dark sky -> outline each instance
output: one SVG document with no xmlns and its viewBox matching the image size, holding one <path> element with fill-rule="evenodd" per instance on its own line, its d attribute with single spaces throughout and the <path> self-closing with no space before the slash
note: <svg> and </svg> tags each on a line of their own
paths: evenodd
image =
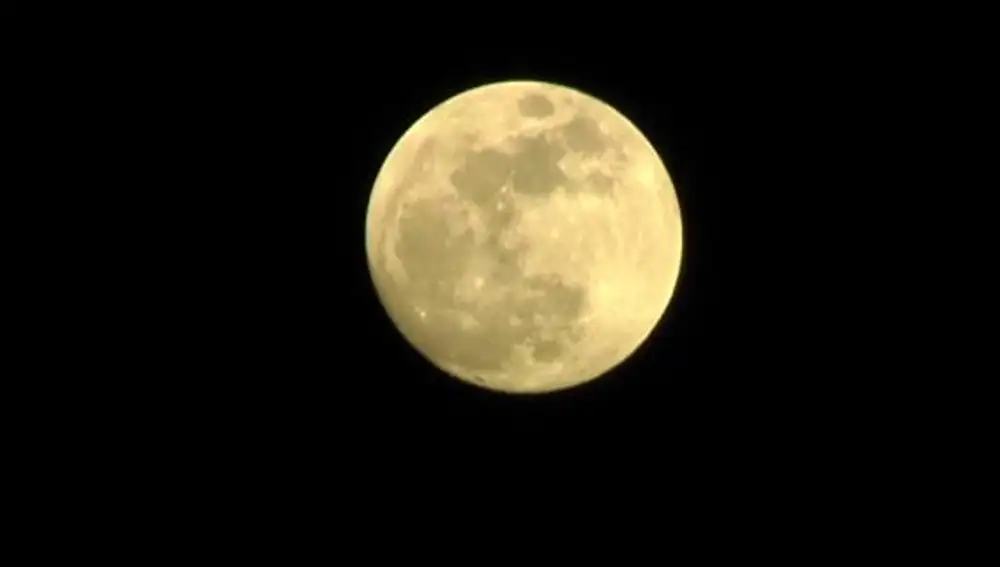
<svg viewBox="0 0 1000 567">
<path fill-rule="evenodd" d="M 561 525 L 544 513 L 566 510 L 589 529 L 574 532 L 573 547 L 585 550 L 631 518 L 652 527 L 658 551 L 679 555 L 672 543 L 693 541 L 699 557 L 730 552 L 744 560 L 756 551 L 854 552 L 850 542 L 887 541 L 894 555 L 928 531 L 907 528 L 964 515 L 932 513 L 934 489 L 956 503 L 981 501 L 953 496 L 981 466 L 962 467 L 961 457 L 983 449 L 935 454 L 927 446 L 960 447 L 988 413 L 965 411 L 971 389 L 946 400 L 940 391 L 964 378 L 990 375 L 947 348 L 990 337 L 984 306 L 957 307 L 970 283 L 965 264 L 989 267 L 991 254 L 963 257 L 963 246 L 942 244 L 946 220 L 972 226 L 963 186 L 988 196 L 992 178 L 957 181 L 970 157 L 933 180 L 930 172 L 964 137 L 931 133 L 935 123 L 971 125 L 973 145 L 989 139 L 981 116 L 959 116 L 967 101 L 945 102 L 949 74 L 991 78 L 964 53 L 953 55 L 937 8 L 927 23 L 915 21 L 918 10 L 814 6 L 771 9 L 758 3 L 629 5 L 622 3 L 210 3 L 39 6 L 40 19 L 13 17 L 11 91 L 30 101 L 10 105 L 12 121 L 28 124 L 9 144 L 32 155 L 23 186 L 9 183 L 8 192 L 38 199 L 40 213 L 13 205 L 10 249 L 27 253 L 42 269 L 11 267 L 7 277 L 40 282 L 41 298 L 8 294 L 12 309 L 27 308 L 36 327 L 8 325 L 37 346 L 9 382 L 39 389 L 36 399 L 10 394 L 12 440 L 30 452 L 12 461 L 46 486 L 29 493 L 34 511 L 82 535 L 87 545 L 160 552 L 216 541 L 227 556 L 276 544 L 285 563 L 291 553 L 409 552 L 391 531 L 393 521 L 439 551 L 462 548 L 440 517 L 490 538 L 472 560 L 516 541 L 538 542 Z M 378 168 L 405 128 L 440 101 L 479 84 L 508 79 L 538 79 L 572 86 L 612 104 L 641 129 L 663 157 L 679 194 L 685 233 L 680 281 L 664 321 L 633 357 L 601 380 L 551 396 L 521 397 L 489 393 L 444 376 L 405 342 L 380 305 L 368 273 L 364 239 L 366 205 Z M 963 17 L 957 36 L 992 38 L 969 31 L 977 18 Z M 951 313 L 972 318 L 975 325 L 940 324 Z M 962 482 L 950 483 L 935 473 L 953 465 Z M 482 515 L 503 522 L 500 530 L 479 522 Z M 548 6 L 560 12 L 554 20 L 536 14 Z M 970 424 L 944 414 L 960 408 Z M 37 254 L 32 243 L 56 242 Z"/>
<path fill-rule="evenodd" d="M 775 79 L 741 61 L 701 61 L 662 51 L 631 59 L 615 52 L 575 57 L 516 49 L 507 54 L 442 53 L 427 46 L 408 53 L 367 57 L 321 38 L 310 41 L 288 34 L 277 47 L 259 41 L 246 50 L 221 46 L 200 56 L 193 68 L 176 70 L 189 78 L 178 94 L 177 116 L 166 117 L 167 127 L 185 130 L 187 166 L 199 172 L 189 189 L 218 228 L 209 267 L 218 271 L 227 329 L 241 340 L 220 339 L 231 351 L 232 381 L 260 411 L 319 425 L 332 418 L 356 420 L 358 430 L 381 437 L 450 435 L 579 435 L 578 427 L 630 435 L 714 438 L 774 419 L 774 410 L 790 411 L 774 399 L 801 385 L 799 379 L 776 386 L 775 371 L 789 371 L 789 349 L 806 339 L 781 319 L 779 304 L 802 299 L 786 279 L 791 266 L 774 264 L 773 245 L 794 235 L 776 233 L 776 220 L 798 204 L 774 192 L 798 167 L 789 160 L 796 142 L 770 117 L 782 92 L 768 83 Z M 607 378 L 579 390 L 535 399 L 489 395 L 449 380 L 418 357 L 393 328 L 377 301 L 364 258 L 364 221 L 368 195 L 379 166 L 399 136 L 421 114 L 449 96 L 484 82 L 514 78 L 547 80 L 577 87 L 614 105 L 642 129 L 664 159 L 676 185 L 684 214 L 685 246 L 681 279 L 666 319 L 635 357 Z M 808 300 L 795 309 L 811 310 Z"/>
<path fill-rule="evenodd" d="M 844 221 L 845 208 L 864 211 L 867 198 L 856 182 L 865 166 L 858 141 L 869 136 L 852 113 L 862 91 L 841 80 L 843 66 L 823 48 L 792 50 L 790 40 L 689 30 L 678 22 L 595 41 L 569 35 L 526 41 L 514 27 L 492 39 L 377 29 L 356 30 L 345 19 L 264 12 L 240 17 L 231 14 L 154 29 L 139 25 L 74 61 L 85 70 L 77 91 L 111 77 L 119 87 L 105 96 L 116 110 L 120 158 L 152 194 L 144 214 L 131 216 L 139 231 L 156 227 L 157 275 L 165 290 L 155 297 L 170 339 L 157 342 L 156 364 L 167 376 L 136 414 L 162 408 L 207 447 L 227 445 L 297 455 L 419 455 L 437 448 L 446 456 L 498 452 L 521 464 L 565 450 L 578 455 L 631 454 L 688 464 L 691 475 L 789 458 L 829 445 L 870 410 L 867 374 L 866 356 L 878 350 L 876 318 L 858 318 L 857 300 L 881 256 L 846 253 L 865 217 Z M 615 106 L 643 131 L 666 162 L 681 203 L 685 233 L 681 278 L 665 319 L 634 357 L 606 377 L 578 389 L 541 397 L 495 395 L 449 379 L 406 345 L 378 302 L 367 271 L 363 230 L 369 192 L 382 161 L 402 133 L 427 110 L 456 93 L 488 81 L 532 78 L 574 86 Z"/>
<path fill-rule="evenodd" d="M 246 345 L 233 344 L 235 363 L 248 377 L 242 388 L 258 412 L 318 429 L 334 421 L 358 438 L 465 446 L 489 439 L 537 443 L 588 442 L 593 434 L 613 444 L 642 439 L 662 447 L 725 444 L 746 435 L 798 435 L 795 422 L 822 405 L 811 382 L 817 361 L 798 362 L 810 338 L 787 317 L 791 311 L 807 317 L 815 302 L 794 285 L 797 257 L 776 259 L 774 245 L 788 246 L 794 235 L 786 232 L 798 203 L 774 192 L 796 172 L 795 142 L 771 116 L 782 93 L 768 83 L 776 79 L 742 61 L 703 63 L 674 54 L 654 52 L 632 59 L 613 53 L 564 58 L 550 51 L 476 55 L 417 49 L 411 54 L 365 59 L 340 47 L 310 53 L 285 47 L 275 55 L 264 49 L 229 72 L 220 60 L 219 73 L 236 87 L 223 91 L 235 101 L 218 100 L 226 140 L 245 152 L 222 149 L 235 174 L 229 180 L 228 222 L 234 224 L 227 241 L 247 279 L 239 296 L 237 335 L 248 334 Z M 536 398 L 493 395 L 458 383 L 432 367 L 404 342 L 379 305 L 368 275 L 364 249 L 364 220 L 369 192 L 381 162 L 403 131 L 424 112 L 453 94 L 485 82 L 512 78 L 548 80 L 576 87 L 611 103 L 641 128 L 662 155 L 675 182 L 684 215 L 685 247 L 681 278 L 664 322 L 634 357 L 608 377 L 577 390 Z"/>
</svg>

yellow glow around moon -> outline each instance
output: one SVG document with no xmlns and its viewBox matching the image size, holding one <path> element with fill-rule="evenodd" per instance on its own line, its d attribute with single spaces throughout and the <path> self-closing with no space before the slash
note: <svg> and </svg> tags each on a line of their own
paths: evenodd
<svg viewBox="0 0 1000 567">
<path fill-rule="evenodd" d="M 564 389 L 595 379 L 627 359 L 649 335 L 666 310 L 678 278 L 682 246 L 681 216 L 675 190 L 664 164 L 639 129 L 612 107 L 580 91 L 547 83 L 519 81 L 490 84 L 458 94 L 427 112 L 401 137 L 384 162 L 372 189 L 366 222 L 366 245 L 371 275 L 382 304 L 407 341 L 440 369 L 469 383 L 504 392 L 537 393 Z"/>
</svg>

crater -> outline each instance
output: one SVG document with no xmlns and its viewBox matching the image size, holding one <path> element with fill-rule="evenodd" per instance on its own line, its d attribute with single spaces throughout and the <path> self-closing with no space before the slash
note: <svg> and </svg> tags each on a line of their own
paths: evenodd
<svg viewBox="0 0 1000 567">
<path fill-rule="evenodd" d="M 558 165 L 559 160 L 566 154 L 565 149 L 547 140 L 544 135 L 523 138 L 518 142 L 517 151 L 513 157 L 512 187 L 516 192 L 527 195 L 542 196 L 550 194 L 559 186 L 565 186 L 567 178 Z"/>
<path fill-rule="evenodd" d="M 582 116 L 577 116 L 563 127 L 561 132 L 568 149 L 588 155 L 600 154 L 608 147 L 604 135 L 594 121 Z"/>
<path fill-rule="evenodd" d="M 555 340 L 548 339 L 536 341 L 531 348 L 533 359 L 540 362 L 553 362 L 559 360 L 562 355 L 564 348 Z"/>
<path fill-rule="evenodd" d="M 543 118 L 552 115 L 555 109 L 551 101 L 546 97 L 537 93 L 533 93 L 521 98 L 518 102 L 518 107 L 519 113 L 523 116 L 531 118 Z"/>
<path fill-rule="evenodd" d="M 587 179 L 590 190 L 595 193 L 601 195 L 612 195 L 614 184 L 614 180 L 606 174 L 599 172 L 594 172 L 589 175 Z"/>
</svg>

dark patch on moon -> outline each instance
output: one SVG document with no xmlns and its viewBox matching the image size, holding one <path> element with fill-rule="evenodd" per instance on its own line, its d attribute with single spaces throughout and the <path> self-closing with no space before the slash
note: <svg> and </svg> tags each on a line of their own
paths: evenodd
<svg viewBox="0 0 1000 567">
<path fill-rule="evenodd" d="M 514 225 L 517 218 L 517 212 L 513 198 L 501 191 L 502 186 L 509 181 L 514 172 L 511 155 L 492 149 L 487 149 L 468 154 L 460 167 L 451 173 L 449 178 L 456 192 L 462 200 L 478 208 L 482 214 L 490 237 L 497 238 L 502 231 Z"/>
<path fill-rule="evenodd" d="M 537 93 L 533 93 L 525 96 L 518 101 L 518 105 L 519 113 L 523 116 L 531 118 L 543 118 L 552 115 L 555 109 L 551 101 L 546 97 Z"/>
<path fill-rule="evenodd" d="M 577 116 L 563 127 L 562 132 L 566 145 L 570 150 L 588 155 L 598 154 L 604 151 L 607 146 L 604 135 L 594 121 L 582 116 Z"/>
<path fill-rule="evenodd" d="M 442 200 L 423 200 L 407 204 L 399 221 L 396 254 L 413 284 L 424 294 L 440 293 L 441 282 L 453 281 L 459 277 L 467 265 L 475 249 L 474 237 L 469 230 L 456 237 L 451 234 L 451 225 L 457 222 L 452 218 L 448 218 L 446 210 L 442 206 Z"/>
<path fill-rule="evenodd" d="M 535 341 L 531 347 L 533 358 L 540 362 L 553 362 L 559 360 L 562 354 L 564 349 L 558 341 L 548 339 Z"/>
<path fill-rule="evenodd" d="M 592 191 L 601 195 L 609 195 L 613 188 L 612 180 L 607 175 L 599 173 L 592 174 L 584 185 L 570 183 L 558 162 L 570 152 L 591 156 L 599 155 L 609 148 L 617 150 L 615 144 L 607 139 L 593 120 L 584 116 L 578 116 L 562 127 L 546 133 L 520 137 L 513 142 L 510 152 L 493 149 L 487 149 L 468 153 L 461 164 L 449 177 L 460 197 L 481 208 L 488 215 L 515 215 L 509 207 L 497 207 L 500 190 L 507 182 L 515 193 L 533 197 L 548 197 L 560 186 L 569 192 Z"/>
<path fill-rule="evenodd" d="M 390 219 L 396 215 L 406 198 L 409 190 L 417 183 L 425 179 L 429 164 L 434 160 L 437 143 L 432 137 L 423 141 L 414 153 L 414 157 L 406 167 L 398 181 L 392 186 L 386 189 L 389 196 L 385 209 L 387 215 Z"/>
<path fill-rule="evenodd" d="M 488 149 L 469 153 L 461 164 L 449 177 L 459 196 L 491 214 L 505 211 L 496 207 L 501 187 L 509 181 L 513 191 L 524 195 L 539 196 L 549 195 L 559 186 L 566 186 L 567 178 L 557 164 L 566 153 L 566 149 L 542 135 L 519 138 L 515 143 L 513 152 L 508 154 L 494 149 Z"/>
<path fill-rule="evenodd" d="M 536 295 L 525 300 L 525 307 L 529 309 L 531 313 L 553 318 L 557 322 L 572 322 L 582 314 L 586 299 L 586 291 L 578 286 L 570 285 L 566 283 L 558 276 L 554 274 L 547 274 L 533 277 L 525 281 L 525 287 Z"/>
<path fill-rule="evenodd" d="M 559 167 L 558 162 L 567 152 L 557 144 L 551 143 L 544 135 L 522 138 L 518 143 L 516 152 L 512 158 L 513 168 L 513 190 L 522 194 L 534 196 L 543 196 L 551 194 L 558 186 L 565 186 L 568 178 Z"/>
<path fill-rule="evenodd" d="M 512 166 L 510 156 L 502 152 L 492 149 L 486 149 L 481 151 L 471 152 L 466 156 L 461 166 L 451 173 L 450 180 L 459 195 L 465 200 L 475 204 L 480 207 L 486 207 L 493 204 L 500 188 L 506 183 L 512 172 Z"/>
<path fill-rule="evenodd" d="M 612 178 L 601 172 L 592 172 L 587 178 L 590 190 L 595 193 L 605 196 L 612 196 L 614 182 Z"/>
</svg>

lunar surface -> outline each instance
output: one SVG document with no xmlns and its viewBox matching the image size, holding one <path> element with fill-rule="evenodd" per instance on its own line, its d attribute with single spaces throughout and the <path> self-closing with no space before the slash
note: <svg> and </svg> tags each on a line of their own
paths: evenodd
<svg viewBox="0 0 1000 567">
<path fill-rule="evenodd" d="M 513 393 L 541 393 L 569 388 L 603 375 L 629 357 L 650 334 L 666 310 L 679 275 L 682 246 L 681 217 L 676 192 L 664 164 L 640 130 L 611 106 L 578 90 L 547 83 L 520 81 L 489 84 L 459 94 L 437 105 L 414 123 L 393 147 L 374 182 L 366 218 L 366 249 L 372 279 L 383 306 L 406 340 L 438 368 L 459 379 L 492 390 Z"/>
</svg>

